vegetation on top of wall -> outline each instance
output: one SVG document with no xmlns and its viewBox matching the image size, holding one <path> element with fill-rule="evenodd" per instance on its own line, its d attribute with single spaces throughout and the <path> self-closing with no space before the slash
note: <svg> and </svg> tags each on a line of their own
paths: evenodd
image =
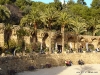
<svg viewBox="0 0 100 75">
<path fill-rule="evenodd" d="M 17 24 L 20 28 L 21 29 L 17 30 L 18 41 L 19 43 L 23 43 L 24 40 L 23 39 L 24 36 L 31 36 L 31 42 L 34 42 L 34 45 L 38 46 L 37 43 L 37 33 L 38 29 L 46 30 L 50 32 L 53 30 L 60 31 L 62 35 L 66 34 L 64 32 L 74 33 L 72 34 L 77 35 L 77 40 L 76 38 L 77 44 L 79 41 L 78 36 L 81 35 L 88 35 L 99 36 L 100 28 L 100 16 L 99 12 L 100 12 L 99 0 L 93 0 L 91 4 L 91 7 L 86 6 L 86 2 L 83 0 L 77 0 L 77 2 L 72 1 L 74 0 L 69 0 L 67 3 L 61 4 L 62 3 L 58 0 L 53 0 L 55 1 L 47 4 L 42 2 L 37 2 L 29 0 L 0 0 L 0 22 L 5 23 L 5 34 L 8 34 L 6 35 L 5 36 L 5 41 L 8 47 L 8 50 L 10 47 L 9 42 L 11 33 L 12 25 L 16 25 Z M 24 30 L 24 27 L 30 28 L 30 30 Z M 20 46 L 23 46 L 22 49 L 24 49 L 24 45 L 24 44 Z M 10 28 L 6 29 L 8 25 L 9 27 Z M 61 42 L 64 42 L 64 37 L 63 39 L 62 37 L 63 41 Z M 49 35 L 51 36 L 51 32 Z M 64 46 L 63 43 L 62 45 Z M 50 47 L 49 49 L 51 49 Z M 51 47 L 51 44 L 50 45 Z"/>
</svg>

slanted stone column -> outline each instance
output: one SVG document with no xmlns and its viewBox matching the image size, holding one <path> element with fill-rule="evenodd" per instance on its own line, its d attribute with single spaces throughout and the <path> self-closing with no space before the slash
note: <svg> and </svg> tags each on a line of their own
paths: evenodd
<svg viewBox="0 0 100 75">
<path fill-rule="evenodd" d="M 18 29 L 19 31 L 20 27 L 19 25 L 13 25 L 12 29 L 12 33 L 11 38 L 13 40 L 17 43 L 18 43 L 17 34 L 16 33 Z"/>
<path fill-rule="evenodd" d="M 23 49 L 27 50 L 26 49 L 31 43 L 31 36 L 29 34 L 24 36 L 25 48 Z M 23 27 L 26 32 L 30 33 L 30 28 L 28 27 Z M 24 54 L 25 54 L 25 53 L 24 52 Z"/>
</svg>

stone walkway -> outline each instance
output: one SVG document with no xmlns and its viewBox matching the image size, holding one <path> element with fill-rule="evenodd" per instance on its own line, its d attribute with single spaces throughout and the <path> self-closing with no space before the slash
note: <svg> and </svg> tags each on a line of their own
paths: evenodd
<svg viewBox="0 0 100 75">
<path fill-rule="evenodd" d="M 70 67 L 63 66 L 48 68 L 42 69 L 38 69 L 35 71 L 27 71 L 16 74 L 19 75 L 100 75 L 100 64 L 87 64 L 82 66 L 78 65 L 74 65 Z"/>
</svg>

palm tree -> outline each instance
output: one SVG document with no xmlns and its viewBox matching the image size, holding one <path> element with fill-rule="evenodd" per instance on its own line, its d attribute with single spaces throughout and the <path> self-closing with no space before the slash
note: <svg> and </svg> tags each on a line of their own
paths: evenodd
<svg viewBox="0 0 100 75">
<path fill-rule="evenodd" d="M 50 37 L 49 42 L 49 53 L 51 53 L 51 32 L 52 28 L 51 30 L 52 25 L 55 25 L 57 18 L 58 15 L 56 14 L 58 14 L 56 10 L 55 12 L 55 8 L 51 7 L 47 7 L 44 12 L 41 12 L 41 19 L 44 24 L 45 26 L 46 24 L 45 28 L 46 27 L 48 31 L 49 29 L 49 39 Z"/>
<path fill-rule="evenodd" d="M 11 33 L 12 29 L 11 31 L 11 25 L 8 24 L 8 20 L 10 17 L 11 13 L 8 8 L 3 5 L 0 5 L 0 22 L 6 23 L 3 25 L 5 25 L 4 28 L 4 41 L 7 45 L 8 50 L 9 48 L 9 42 L 10 38 L 12 31 Z"/>
<path fill-rule="evenodd" d="M 71 17 L 67 12 L 61 11 L 59 17 L 59 19 L 58 20 L 61 25 L 61 29 L 62 37 L 62 53 L 64 50 L 64 32 L 65 30 L 64 29 L 66 25 L 68 25 L 70 18 Z"/>
<path fill-rule="evenodd" d="M 82 34 L 87 31 L 86 28 L 86 23 L 84 19 L 82 19 L 82 17 L 77 16 L 72 19 L 74 20 L 71 20 L 71 24 L 72 23 L 74 27 L 73 26 L 73 31 L 75 34 L 76 36 L 77 34 L 77 50 L 79 45 L 79 43 L 78 45 L 79 35 Z"/>
<path fill-rule="evenodd" d="M 2 22 L 8 19 L 9 17 L 10 19 L 10 15 L 11 13 L 8 8 L 2 5 L 0 5 L 0 22 Z"/>
<path fill-rule="evenodd" d="M 28 33 L 24 28 L 20 26 L 19 29 L 17 29 L 16 33 L 18 41 L 18 46 L 22 49 L 22 53 L 25 49 L 25 44 L 24 35 L 25 37 Z"/>
<path fill-rule="evenodd" d="M 39 20 L 40 22 L 40 17 L 39 10 L 37 10 L 37 9 L 33 7 L 29 14 L 25 15 L 26 16 L 22 18 L 20 23 L 22 27 L 24 26 L 28 26 L 30 28 L 31 42 L 33 45 L 33 46 L 37 46 L 37 29 L 39 22 L 40 24 Z"/>
<path fill-rule="evenodd" d="M 33 8 L 30 13 L 30 14 L 27 15 L 21 19 L 21 25 L 24 26 L 29 26 L 30 27 L 32 31 L 31 35 L 33 38 L 34 34 L 33 36 L 34 33 L 36 37 L 35 37 L 37 40 L 37 29 L 38 23 L 40 19 L 40 17 L 39 10 L 38 10 L 35 8 Z M 36 39 L 35 42 L 37 41 Z"/>
</svg>

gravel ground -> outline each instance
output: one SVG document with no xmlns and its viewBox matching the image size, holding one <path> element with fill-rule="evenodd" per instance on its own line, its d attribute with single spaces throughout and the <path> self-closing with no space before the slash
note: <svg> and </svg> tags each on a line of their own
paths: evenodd
<svg viewBox="0 0 100 75">
<path fill-rule="evenodd" d="M 38 69 L 35 71 L 26 71 L 16 74 L 19 75 L 100 75 L 100 64 L 86 64 L 81 66 L 79 65 L 73 65 L 69 67 L 65 66 L 54 67 L 50 68 Z"/>
</svg>

